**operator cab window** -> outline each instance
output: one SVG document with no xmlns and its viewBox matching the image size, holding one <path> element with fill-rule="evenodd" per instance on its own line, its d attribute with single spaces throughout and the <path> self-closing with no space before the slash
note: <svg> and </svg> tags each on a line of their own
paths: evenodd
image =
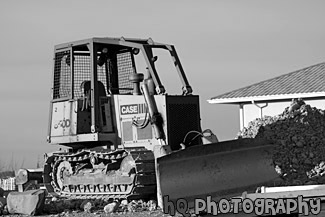
<svg viewBox="0 0 325 217">
<path fill-rule="evenodd" d="M 85 96 L 85 87 L 90 89 L 91 73 L 91 62 L 90 52 L 87 46 L 85 45 L 73 47 L 73 58 L 72 62 L 70 56 L 71 49 L 69 49 L 55 53 L 54 79 L 53 88 L 53 99 L 72 98 L 78 99 Z M 97 79 L 100 96 L 106 96 L 110 94 L 132 94 L 133 85 L 129 80 L 129 75 L 136 73 L 136 69 L 132 51 L 133 50 L 120 47 L 108 47 L 108 45 L 100 44 L 97 53 Z M 74 67 L 70 67 L 72 63 Z M 71 86 L 72 83 L 73 89 Z"/>
</svg>

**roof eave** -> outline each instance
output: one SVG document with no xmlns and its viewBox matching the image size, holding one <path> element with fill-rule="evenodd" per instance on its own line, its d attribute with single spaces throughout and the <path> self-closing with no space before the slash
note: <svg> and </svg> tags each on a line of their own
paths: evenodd
<svg viewBox="0 0 325 217">
<path fill-rule="evenodd" d="M 258 101 L 269 101 L 280 100 L 298 98 L 315 98 L 324 97 L 325 99 L 325 92 L 314 92 L 312 93 L 300 93 L 288 94 L 276 95 L 256 96 L 245 97 L 227 98 L 211 98 L 210 100 L 206 100 L 211 104 L 234 104 L 249 103 L 253 101 L 257 102 Z"/>
</svg>

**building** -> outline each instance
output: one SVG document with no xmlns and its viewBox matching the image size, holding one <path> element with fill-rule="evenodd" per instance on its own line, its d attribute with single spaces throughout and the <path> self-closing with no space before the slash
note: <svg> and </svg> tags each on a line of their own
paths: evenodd
<svg viewBox="0 0 325 217">
<path fill-rule="evenodd" d="M 302 98 L 305 102 L 313 107 L 316 107 L 321 109 L 325 109 L 325 62 L 308 67 L 286 74 L 267 80 L 223 94 L 211 98 L 208 102 L 212 104 L 230 104 L 239 105 L 240 119 L 240 129 L 247 126 L 250 121 L 265 116 L 273 116 L 282 113 L 287 106 L 288 108 L 293 98 Z"/>
</svg>

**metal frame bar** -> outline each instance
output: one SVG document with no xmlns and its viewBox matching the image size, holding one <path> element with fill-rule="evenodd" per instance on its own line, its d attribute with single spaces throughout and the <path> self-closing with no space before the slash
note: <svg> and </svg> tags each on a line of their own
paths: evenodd
<svg viewBox="0 0 325 217">
<path fill-rule="evenodd" d="M 154 63 L 151 59 L 150 57 L 152 57 L 152 49 L 150 46 L 146 45 L 145 45 L 140 49 L 147 55 L 144 55 L 144 58 L 148 66 L 149 70 L 150 73 L 153 80 L 155 84 L 157 93 L 159 94 L 163 94 L 165 93 L 165 89 L 161 82 L 154 65 Z"/>
<path fill-rule="evenodd" d="M 187 79 L 184 71 L 178 56 L 176 50 L 174 46 L 170 45 L 166 45 L 166 46 L 170 52 L 171 55 L 175 66 L 177 70 L 178 74 L 183 86 L 182 88 L 184 96 L 192 93 L 192 89 Z"/>
<path fill-rule="evenodd" d="M 74 51 L 73 47 L 70 47 L 70 70 L 71 76 L 70 83 L 71 89 L 70 98 L 73 99 L 74 97 L 74 56 L 73 51 Z"/>
<path fill-rule="evenodd" d="M 106 82 L 106 87 L 107 93 L 106 93 L 107 95 L 110 91 L 109 86 L 110 79 L 109 81 L 109 73 L 110 75 L 109 68 L 108 69 L 109 65 L 107 61 L 107 59 L 104 64 L 105 69 L 103 70 L 105 70 Z"/>
<path fill-rule="evenodd" d="M 131 50 L 130 52 L 132 64 L 132 67 L 134 71 L 135 75 L 137 73 L 137 69 L 136 68 L 134 55 Z"/>
<path fill-rule="evenodd" d="M 119 38 L 118 38 L 89 38 L 91 39 L 80 40 L 72 42 L 65 43 L 54 46 L 56 50 L 60 50 L 66 48 L 70 46 L 77 46 L 95 43 L 109 44 L 116 45 L 121 45 L 127 47 L 141 48 L 144 45 L 149 45 L 154 48 L 162 48 L 167 49 L 167 44 L 159 43 L 148 40 L 140 39 Z"/>
<path fill-rule="evenodd" d="M 119 89 L 118 72 L 117 54 L 115 51 L 109 55 L 109 58 L 110 60 L 108 65 L 109 69 L 109 80 L 108 87 L 110 94 L 119 94 Z"/>
<path fill-rule="evenodd" d="M 97 123 L 98 123 L 99 103 L 98 95 L 97 78 L 97 63 L 96 65 L 97 59 L 97 54 L 96 50 L 97 48 L 94 43 L 92 43 L 88 45 L 88 48 L 90 52 L 90 63 L 91 83 L 91 128 L 91 132 L 93 133 L 97 132 L 98 128 Z"/>
<path fill-rule="evenodd" d="M 115 133 L 101 133 L 95 132 L 97 133 L 82 134 L 66 136 L 58 136 L 52 137 L 52 139 L 51 143 L 55 144 L 58 143 L 66 143 L 65 145 L 70 145 L 67 143 L 75 142 L 80 142 L 99 141 L 115 141 L 116 137 Z"/>
<path fill-rule="evenodd" d="M 70 97 L 62 97 L 64 98 L 53 99 L 50 101 L 54 103 L 57 102 L 67 101 L 71 99 Z"/>
<path fill-rule="evenodd" d="M 48 126 L 47 141 L 50 142 L 51 142 L 51 128 L 52 120 L 53 104 L 53 100 L 50 101 L 49 111 Z M 54 82 L 55 66 L 55 57 L 56 51 L 54 48 L 53 57 L 53 65 L 52 69 L 51 86 L 51 99 L 53 99 L 54 93 Z"/>
</svg>

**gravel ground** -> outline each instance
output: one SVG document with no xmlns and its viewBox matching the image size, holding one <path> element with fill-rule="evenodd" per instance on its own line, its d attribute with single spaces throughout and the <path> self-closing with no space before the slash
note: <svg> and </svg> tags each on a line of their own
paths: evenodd
<svg viewBox="0 0 325 217">
<path fill-rule="evenodd" d="M 131 217 L 148 217 L 152 216 L 157 217 L 167 217 L 171 215 L 169 215 L 163 214 L 161 211 L 157 210 L 155 211 L 146 211 L 130 213 L 116 213 L 108 214 L 101 212 L 87 213 L 80 211 L 64 212 L 59 214 L 43 215 L 39 215 L 37 216 L 48 217 L 94 217 L 118 217 L 122 216 Z M 22 216 L 27 217 L 27 215 L 5 215 L 3 216 L 14 217 L 20 217 Z"/>
<path fill-rule="evenodd" d="M 37 216 L 52 217 L 84 217 L 88 216 L 93 217 L 103 217 L 108 216 L 112 217 L 116 216 L 143 217 L 149 216 L 164 217 L 170 216 L 171 215 L 164 214 L 161 209 L 157 208 L 156 201 L 152 200 L 146 201 L 140 200 L 127 202 L 126 200 L 117 202 L 113 201 L 95 200 L 60 199 L 54 198 L 47 198 L 44 205 L 43 213 Z M 20 216 L 29 216 L 27 215 L 5 215 L 8 213 L 3 213 L 3 216 L 17 217 Z M 180 217 L 182 215 L 175 215 Z M 111 211 L 114 210 L 114 212 Z"/>
</svg>

